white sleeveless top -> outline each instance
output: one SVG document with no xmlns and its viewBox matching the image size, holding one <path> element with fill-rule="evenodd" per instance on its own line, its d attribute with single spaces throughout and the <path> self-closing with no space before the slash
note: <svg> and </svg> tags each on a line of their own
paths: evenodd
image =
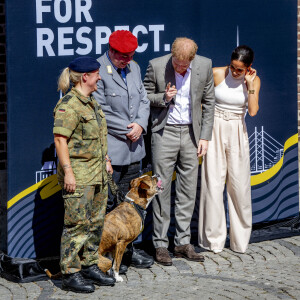
<svg viewBox="0 0 300 300">
<path fill-rule="evenodd" d="M 215 100 L 216 98 L 215 106 L 217 109 L 224 110 L 239 114 L 245 114 L 248 103 L 248 97 L 247 88 L 244 82 L 244 74 L 238 78 L 233 77 L 230 68 L 229 72 L 225 79 L 218 85 L 215 88 Z"/>
</svg>

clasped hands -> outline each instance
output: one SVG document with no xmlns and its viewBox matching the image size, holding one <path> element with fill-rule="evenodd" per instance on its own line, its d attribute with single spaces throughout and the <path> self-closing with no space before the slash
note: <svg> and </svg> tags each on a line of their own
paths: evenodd
<svg viewBox="0 0 300 300">
<path fill-rule="evenodd" d="M 139 124 L 135 123 L 131 123 L 126 127 L 128 128 L 132 128 L 132 130 L 128 133 L 126 134 L 127 138 L 129 138 L 132 142 L 136 142 L 140 137 L 143 131 L 143 129 Z"/>
</svg>

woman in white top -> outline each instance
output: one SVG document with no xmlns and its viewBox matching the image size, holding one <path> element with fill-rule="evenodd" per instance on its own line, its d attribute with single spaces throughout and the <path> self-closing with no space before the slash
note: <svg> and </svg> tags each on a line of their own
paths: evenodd
<svg viewBox="0 0 300 300">
<path fill-rule="evenodd" d="M 242 253 L 246 251 L 251 234 L 252 222 L 249 146 L 247 130 L 244 118 L 247 109 L 250 116 L 255 116 L 259 108 L 258 104 L 260 85 L 260 80 L 255 69 L 251 67 L 254 56 L 252 49 L 247 46 L 239 46 L 232 52 L 230 66 L 213 68 L 216 101 L 215 106 L 215 118 L 212 139 L 209 143 L 209 147 L 206 155 L 203 160 L 201 175 L 201 191 L 199 213 L 199 246 L 217 253 L 221 252 L 225 244 L 227 233 L 226 220 L 223 199 L 224 186 L 226 182 L 230 227 L 230 248 L 234 251 Z"/>
</svg>

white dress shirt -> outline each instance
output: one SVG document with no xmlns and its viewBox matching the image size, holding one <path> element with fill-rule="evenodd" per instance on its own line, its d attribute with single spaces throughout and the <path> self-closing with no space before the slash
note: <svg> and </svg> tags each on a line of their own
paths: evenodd
<svg viewBox="0 0 300 300">
<path fill-rule="evenodd" d="M 191 108 L 190 89 L 191 71 L 191 67 L 190 65 L 184 76 L 183 76 L 175 71 L 176 87 L 177 91 L 175 105 L 172 103 L 170 103 L 168 121 L 167 119 L 167 124 L 173 125 L 176 124 L 192 124 Z"/>
</svg>

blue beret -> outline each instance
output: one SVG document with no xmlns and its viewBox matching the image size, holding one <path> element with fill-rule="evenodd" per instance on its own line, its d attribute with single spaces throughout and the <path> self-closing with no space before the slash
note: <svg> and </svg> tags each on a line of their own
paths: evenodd
<svg viewBox="0 0 300 300">
<path fill-rule="evenodd" d="M 67 67 L 72 70 L 79 73 L 83 73 L 90 72 L 96 70 L 100 68 L 100 63 L 94 58 L 86 56 L 82 56 L 84 57 L 79 57 L 70 62 L 69 66 Z"/>
</svg>

